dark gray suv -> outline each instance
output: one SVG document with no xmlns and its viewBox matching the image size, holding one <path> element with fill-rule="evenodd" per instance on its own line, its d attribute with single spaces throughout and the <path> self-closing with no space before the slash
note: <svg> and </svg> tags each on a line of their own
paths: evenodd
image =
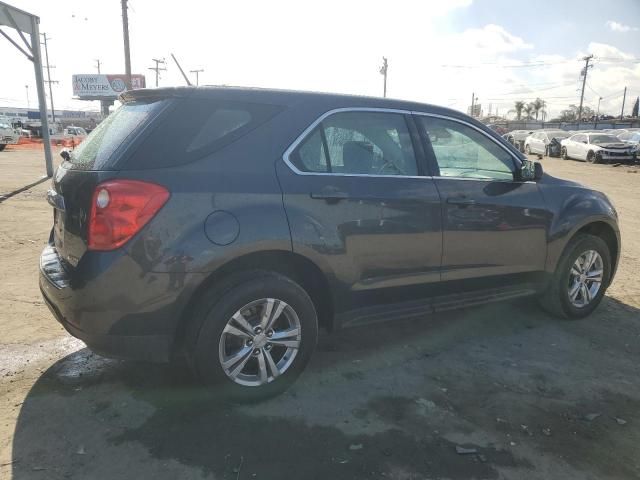
<svg viewBox="0 0 640 480">
<path fill-rule="evenodd" d="M 123 105 L 100 124 L 57 170 L 48 199 L 54 210 L 54 226 L 40 261 L 40 286 L 48 307 L 67 330 L 97 352 L 109 356 L 161 362 L 185 356 L 200 379 L 231 395 L 253 398 L 272 395 L 285 389 L 305 367 L 316 345 L 318 327 L 331 329 L 383 319 L 405 318 L 435 311 L 537 294 L 546 309 L 566 319 L 586 316 L 598 305 L 614 275 L 621 249 L 616 211 L 605 195 L 580 185 L 551 177 L 487 127 L 460 112 L 428 105 L 386 99 L 261 89 L 201 87 L 131 91 L 120 97 Z"/>
</svg>

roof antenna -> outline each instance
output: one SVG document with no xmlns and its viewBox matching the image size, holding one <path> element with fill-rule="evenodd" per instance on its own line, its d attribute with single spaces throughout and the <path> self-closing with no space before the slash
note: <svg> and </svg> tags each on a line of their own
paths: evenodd
<svg viewBox="0 0 640 480">
<path fill-rule="evenodd" d="M 171 55 L 174 61 L 178 67 L 188 86 L 192 86 L 188 78 L 181 67 L 178 61 L 172 52 Z"/>
</svg>

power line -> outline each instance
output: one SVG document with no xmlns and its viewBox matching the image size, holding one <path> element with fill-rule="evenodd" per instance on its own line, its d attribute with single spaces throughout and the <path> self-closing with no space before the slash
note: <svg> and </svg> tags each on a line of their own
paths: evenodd
<svg viewBox="0 0 640 480">
<path fill-rule="evenodd" d="M 45 80 L 45 83 L 48 83 L 49 89 L 51 106 L 52 116 L 52 122 L 55 123 L 55 113 L 53 96 L 52 89 L 52 84 L 55 83 L 59 83 L 59 82 L 51 79 L 50 73 L 50 69 L 56 67 L 49 64 L 48 49 L 48 45 L 47 41 L 51 38 L 48 38 L 46 33 L 41 33 L 44 39 L 45 55 L 47 74 L 47 80 Z"/>
<path fill-rule="evenodd" d="M 448 64 L 441 64 L 440 67 L 449 68 L 478 68 L 486 66 L 496 66 L 502 68 L 523 68 L 543 66 L 547 66 L 564 64 L 577 62 L 574 60 L 562 60 L 564 61 L 550 62 L 539 61 L 529 62 L 523 62 L 515 64 L 503 64 L 499 62 L 483 62 L 475 64 L 462 65 Z"/>
</svg>

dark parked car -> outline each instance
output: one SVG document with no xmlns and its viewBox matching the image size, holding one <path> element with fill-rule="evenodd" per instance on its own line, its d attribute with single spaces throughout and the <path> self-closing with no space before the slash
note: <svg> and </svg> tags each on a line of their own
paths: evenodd
<svg viewBox="0 0 640 480">
<path fill-rule="evenodd" d="M 53 207 L 53 229 L 40 261 L 40 286 L 46 303 L 65 328 L 99 354 L 134 359 L 164 361 L 185 356 L 199 378 L 229 395 L 254 398 L 272 395 L 285 389 L 305 367 L 315 347 L 319 327 L 334 328 L 538 294 L 545 308 L 564 318 L 581 318 L 597 307 L 614 275 L 621 250 L 616 211 L 604 194 L 548 175 L 490 129 L 460 112 L 428 105 L 386 99 L 258 89 L 199 87 L 125 92 L 120 109 L 105 119 L 57 170 L 47 199 Z"/>
</svg>

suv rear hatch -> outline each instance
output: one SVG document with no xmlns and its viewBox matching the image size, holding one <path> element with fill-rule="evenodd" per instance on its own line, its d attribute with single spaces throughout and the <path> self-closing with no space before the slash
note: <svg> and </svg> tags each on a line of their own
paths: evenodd
<svg viewBox="0 0 640 480">
<path fill-rule="evenodd" d="M 112 179 L 125 180 L 129 171 L 134 178 L 153 181 L 154 174 L 140 176 L 139 172 L 153 169 L 174 168 L 207 157 L 251 132 L 269 120 L 284 108 L 280 105 L 256 103 L 244 97 L 236 98 L 224 88 L 173 88 L 127 92 L 121 96 L 122 106 L 103 121 L 70 155 L 57 171 L 48 198 L 54 209 L 53 243 L 65 264 L 75 267 L 87 250 L 90 218 L 93 198 L 97 185 Z"/>
<path fill-rule="evenodd" d="M 74 150 L 69 152 L 69 156 L 57 170 L 53 180 L 53 189 L 48 192 L 47 199 L 54 209 L 54 225 L 52 233 L 52 239 L 58 253 L 67 265 L 75 267 L 87 249 L 88 222 L 94 190 L 98 184 L 116 176 L 118 172 L 118 161 L 123 155 L 134 140 L 169 103 L 167 99 L 150 98 L 128 102 L 111 114 Z"/>
</svg>

